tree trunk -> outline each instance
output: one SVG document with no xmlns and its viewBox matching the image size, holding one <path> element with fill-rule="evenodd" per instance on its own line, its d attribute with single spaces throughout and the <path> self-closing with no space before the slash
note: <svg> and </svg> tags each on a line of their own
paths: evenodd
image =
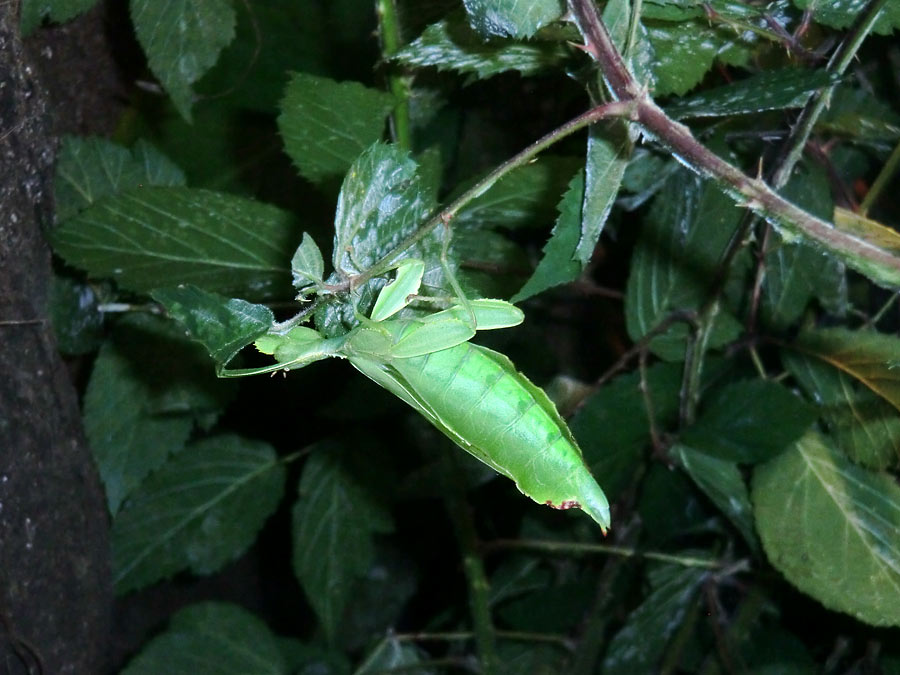
<svg viewBox="0 0 900 675">
<path fill-rule="evenodd" d="M 112 603 L 109 566 L 108 526 L 105 505 L 93 462 L 83 436 L 77 399 L 64 364 L 58 354 L 46 312 L 51 257 L 41 232 L 52 220 L 52 162 L 55 149 L 44 99 L 19 37 L 17 2 L 0 6 L 0 313 L 0 662 L 7 673 L 90 674 L 104 673 Z"/>
</svg>

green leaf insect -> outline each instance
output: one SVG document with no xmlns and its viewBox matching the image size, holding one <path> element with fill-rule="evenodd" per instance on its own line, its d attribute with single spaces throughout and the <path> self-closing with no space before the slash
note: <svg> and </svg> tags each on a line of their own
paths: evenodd
<svg viewBox="0 0 900 675">
<path fill-rule="evenodd" d="M 360 324 L 342 336 L 327 339 L 311 328 L 296 326 L 284 332 L 270 332 L 256 340 L 258 350 L 274 356 L 278 364 L 260 369 L 219 371 L 225 377 L 299 368 L 326 357 L 344 358 L 366 376 L 407 403 L 465 451 L 515 482 L 519 490 L 539 503 L 559 509 L 582 508 L 606 531 L 610 523 L 609 506 L 605 495 L 589 471 L 572 434 L 545 392 L 522 375 L 505 355 L 469 342 L 477 330 L 501 329 L 522 323 L 523 312 L 506 301 L 491 299 L 465 299 L 454 282 L 459 302 L 449 308 L 420 318 L 392 318 L 407 306 L 421 283 L 425 263 L 415 258 L 399 262 L 395 280 L 381 290 L 369 318 L 359 316 Z"/>
</svg>

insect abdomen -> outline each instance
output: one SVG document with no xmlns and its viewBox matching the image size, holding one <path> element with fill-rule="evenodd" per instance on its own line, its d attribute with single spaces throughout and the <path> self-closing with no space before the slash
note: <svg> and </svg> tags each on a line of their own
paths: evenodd
<svg viewBox="0 0 900 675">
<path fill-rule="evenodd" d="M 418 357 L 394 360 L 390 363 L 452 433 L 451 438 L 472 454 L 514 480 L 521 491 L 536 501 L 557 508 L 581 507 L 605 530 L 609 524 L 609 507 L 604 494 L 590 473 L 572 436 L 544 392 L 520 374 L 506 356 L 467 342 L 451 348 Z"/>
</svg>

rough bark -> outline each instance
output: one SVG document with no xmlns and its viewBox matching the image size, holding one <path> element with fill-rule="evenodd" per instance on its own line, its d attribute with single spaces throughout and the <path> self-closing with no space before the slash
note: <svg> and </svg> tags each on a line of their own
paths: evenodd
<svg viewBox="0 0 900 675">
<path fill-rule="evenodd" d="M 111 595 L 106 511 L 94 465 L 82 433 L 77 399 L 65 366 L 57 352 L 47 316 L 46 305 L 51 259 L 40 229 L 49 224 L 52 211 L 51 173 L 54 150 L 46 106 L 18 34 L 16 3 L 0 8 L 0 269 L 0 662 L 8 673 L 103 674 L 110 626 Z"/>
</svg>

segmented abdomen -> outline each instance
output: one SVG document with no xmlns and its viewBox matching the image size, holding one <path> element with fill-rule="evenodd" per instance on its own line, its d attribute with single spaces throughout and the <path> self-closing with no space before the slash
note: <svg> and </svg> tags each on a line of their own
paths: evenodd
<svg viewBox="0 0 900 675">
<path fill-rule="evenodd" d="M 609 507 L 604 494 L 590 473 L 572 436 L 544 392 L 520 374 L 506 356 L 467 342 L 451 348 L 418 357 L 392 360 L 391 365 L 452 433 L 451 438 L 475 456 L 515 481 L 521 491 L 536 501 L 558 508 L 581 507 L 605 530 L 609 523 Z"/>
</svg>

